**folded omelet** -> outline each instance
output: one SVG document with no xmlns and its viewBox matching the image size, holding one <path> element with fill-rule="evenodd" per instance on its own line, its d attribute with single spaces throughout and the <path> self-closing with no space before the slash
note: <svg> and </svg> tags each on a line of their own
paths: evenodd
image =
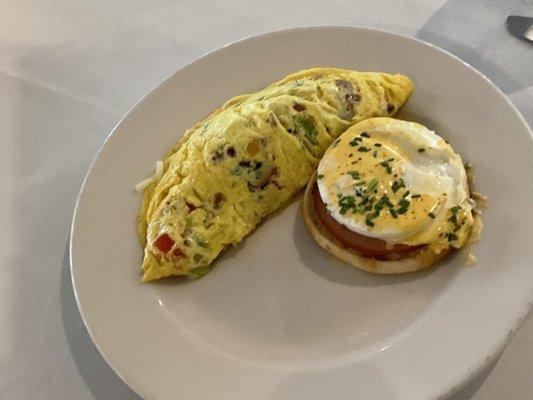
<svg viewBox="0 0 533 400">
<path fill-rule="evenodd" d="M 316 168 L 324 151 L 347 128 L 362 120 L 372 117 L 393 115 L 405 102 L 413 90 L 413 83 L 406 76 L 328 68 L 315 68 L 296 73 L 255 93 L 233 98 L 205 119 L 186 132 L 178 144 L 171 149 L 164 161 L 163 168 L 144 190 L 144 197 L 138 220 L 140 238 L 144 247 L 143 272 L 142 281 L 149 281 L 173 275 L 201 276 L 210 271 L 214 260 L 226 246 L 240 242 L 267 215 L 280 208 L 304 187 Z"/>
</svg>

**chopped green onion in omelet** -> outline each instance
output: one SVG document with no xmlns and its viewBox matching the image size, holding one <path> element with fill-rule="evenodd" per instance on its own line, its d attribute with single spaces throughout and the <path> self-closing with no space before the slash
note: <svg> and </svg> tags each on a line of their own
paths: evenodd
<svg viewBox="0 0 533 400">
<path fill-rule="evenodd" d="M 140 238 L 145 250 L 142 266 L 143 282 L 174 275 L 201 276 L 209 272 L 215 259 L 226 246 L 240 242 L 267 215 L 280 208 L 304 187 L 316 168 L 324 152 L 341 133 L 359 121 L 376 116 L 391 116 L 405 103 L 414 88 L 412 82 L 406 76 L 328 68 L 315 68 L 290 75 L 258 92 L 233 98 L 208 117 L 191 128 L 171 150 L 152 178 L 142 182 L 136 189 L 143 191 L 144 197 L 138 220 Z M 354 143 L 359 152 L 368 153 L 377 148 Z"/>
</svg>

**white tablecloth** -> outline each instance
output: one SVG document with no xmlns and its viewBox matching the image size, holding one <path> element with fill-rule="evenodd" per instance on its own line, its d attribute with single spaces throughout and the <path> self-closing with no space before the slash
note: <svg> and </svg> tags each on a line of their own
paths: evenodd
<svg viewBox="0 0 533 400">
<path fill-rule="evenodd" d="M 1 206 L 0 232 L 0 399 L 68 399 L 139 399 L 110 369 L 94 347 L 80 319 L 70 281 L 67 244 L 74 203 L 84 175 L 103 140 L 124 113 L 151 88 L 174 71 L 199 56 L 224 44 L 249 35 L 295 26 L 322 25 L 344 25 L 374 27 L 417 37 L 438 45 L 456 54 L 486 74 L 511 98 L 533 126 L 533 47 L 510 36 L 503 26 L 508 14 L 533 14 L 533 1 L 434 0 L 360 1 L 213 1 L 171 0 L 131 1 L 20 1 L 0 0 L 0 201 Z M 453 399 L 533 399 L 533 318 L 531 314 L 497 363 Z"/>
</svg>

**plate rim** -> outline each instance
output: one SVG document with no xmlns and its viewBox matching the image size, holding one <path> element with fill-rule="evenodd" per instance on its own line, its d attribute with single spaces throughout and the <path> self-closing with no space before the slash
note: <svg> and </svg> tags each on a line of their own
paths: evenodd
<svg viewBox="0 0 533 400">
<path fill-rule="evenodd" d="M 102 348 L 88 322 L 79 295 L 74 264 L 74 243 L 78 226 L 77 222 L 81 200 L 84 194 L 88 180 L 103 151 L 110 139 L 135 110 L 154 95 L 176 75 L 191 68 L 208 57 L 214 56 L 230 47 L 237 46 L 244 43 L 271 37 L 305 31 L 345 31 L 370 33 L 398 37 L 432 49 L 454 59 L 481 78 L 493 88 L 513 111 L 527 131 L 533 145 L 533 130 L 520 111 L 504 92 L 482 72 L 464 60 L 449 51 L 427 41 L 411 36 L 383 29 L 344 25 L 307 25 L 296 27 L 272 30 L 256 34 L 251 34 L 230 42 L 206 52 L 177 68 L 149 90 L 127 110 L 111 130 L 97 151 L 82 181 L 76 200 L 69 232 L 69 245 L 68 243 L 70 277 L 76 302 L 83 324 L 100 355 L 119 378 L 138 395 L 149 400 L 154 395 L 146 391 L 142 385 L 127 379 L 111 360 L 109 354 Z M 533 307 L 533 293 L 529 301 L 524 305 L 513 325 L 509 327 L 508 332 L 504 339 L 496 348 L 490 349 L 490 356 L 482 360 L 461 379 L 457 382 L 451 382 L 446 390 L 439 393 L 436 399 L 444 399 L 457 393 L 473 380 L 499 357 L 501 353 L 517 332 Z"/>
</svg>

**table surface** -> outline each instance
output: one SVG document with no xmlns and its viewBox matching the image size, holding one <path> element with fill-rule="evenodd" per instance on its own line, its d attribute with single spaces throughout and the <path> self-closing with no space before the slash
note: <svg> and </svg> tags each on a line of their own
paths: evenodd
<svg viewBox="0 0 533 400">
<path fill-rule="evenodd" d="M 153 0 L 149 1 L 2 1 L 0 5 L 0 122 L 1 141 L 0 152 L 0 204 L 4 204 L 0 221 L 0 263 L 3 273 L 0 290 L 0 397 L 7 399 L 102 399 L 106 400 L 139 399 L 115 374 L 101 357 L 88 336 L 78 312 L 70 280 L 67 243 L 74 205 L 84 174 L 107 135 L 123 114 L 151 88 L 173 72 L 201 55 L 229 42 L 251 35 L 289 27 L 319 25 L 340 25 L 372 27 L 417 37 L 449 50 L 482 71 L 504 91 L 533 127 L 533 46 L 509 36 L 504 27 L 505 18 L 511 14 L 533 15 L 533 1 L 430 0 L 350 1 L 190 1 Z M 455 396 L 453 400 L 530 399 L 533 392 L 533 318 L 531 314 L 498 361 Z"/>
</svg>

